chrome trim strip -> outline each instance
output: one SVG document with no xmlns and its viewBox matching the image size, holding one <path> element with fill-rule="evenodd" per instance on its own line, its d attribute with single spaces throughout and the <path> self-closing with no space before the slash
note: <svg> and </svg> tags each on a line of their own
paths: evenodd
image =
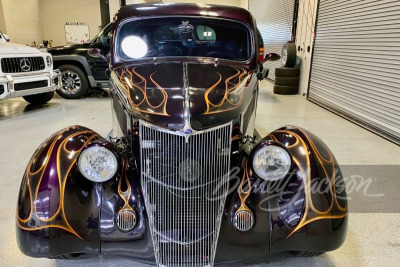
<svg viewBox="0 0 400 267">
<path fill-rule="evenodd" d="M 185 135 L 186 143 L 188 143 L 190 137 L 193 133 L 194 131 L 191 126 L 190 109 L 190 94 L 189 89 L 188 72 L 188 68 L 187 70 L 188 63 L 187 62 L 183 63 L 183 72 L 184 92 L 184 127 L 181 132 Z"/>
</svg>

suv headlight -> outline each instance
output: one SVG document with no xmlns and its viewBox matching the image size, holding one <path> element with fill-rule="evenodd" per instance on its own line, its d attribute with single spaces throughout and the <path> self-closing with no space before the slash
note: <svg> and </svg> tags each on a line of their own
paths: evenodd
<svg viewBox="0 0 400 267">
<path fill-rule="evenodd" d="M 104 182 L 110 179 L 115 175 L 118 168 L 118 164 L 117 159 L 113 152 L 108 149 L 104 147 L 98 146 L 92 146 L 82 151 L 78 161 L 78 165 L 79 169 L 83 176 L 90 180 L 94 182 Z"/>
<path fill-rule="evenodd" d="M 52 60 L 51 56 L 47 56 L 46 59 L 47 67 L 51 67 L 52 65 Z"/>
<path fill-rule="evenodd" d="M 265 180 L 274 181 L 283 178 L 287 175 L 290 170 L 292 163 L 291 157 L 287 151 L 287 150 L 282 147 L 276 145 L 270 144 L 262 145 L 253 153 L 252 161 L 252 165 L 253 169 L 257 176 Z"/>
</svg>

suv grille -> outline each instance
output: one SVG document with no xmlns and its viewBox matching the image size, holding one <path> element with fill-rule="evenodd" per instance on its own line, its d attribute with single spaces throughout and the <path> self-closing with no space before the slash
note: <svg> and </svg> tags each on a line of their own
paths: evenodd
<svg viewBox="0 0 400 267">
<path fill-rule="evenodd" d="M 230 163 L 231 137 L 231 124 L 218 127 L 192 135 L 186 143 L 185 137 L 175 132 L 162 130 L 140 123 L 141 147 L 141 179 L 154 247 L 156 259 L 158 266 L 213 266 L 219 233 L 221 219 L 228 190 Z"/>
<path fill-rule="evenodd" d="M 17 58 L 2 58 L 1 61 L 1 71 L 4 73 L 13 73 L 28 72 L 44 70 L 45 68 L 45 63 L 43 57 L 19 57 Z"/>
</svg>

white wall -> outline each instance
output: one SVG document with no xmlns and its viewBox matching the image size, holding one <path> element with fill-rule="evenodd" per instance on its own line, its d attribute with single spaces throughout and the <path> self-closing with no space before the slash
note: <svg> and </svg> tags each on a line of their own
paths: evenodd
<svg viewBox="0 0 400 267">
<path fill-rule="evenodd" d="M 120 7 L 120 1 L 118 0 L 109 0 L 110 16 L 110 21 L 112 21 L 114 17 L 115 13 L 116 14 Z"/>
<path fill-rule="evenodd" d="M 241 0 L 240 3 L 240 5 L 242 8 L 249 9 L 249 0 Z"/>
<path fill-rule="evenodd" d="M 6 33 L 6 26 L 5 22 L 3 9 L 2 5 L 2 1 L 0 1 L 0 31 L 3 31 L 1 32 Z"/>
<path fill-rule="evenodd" d="M 195 3 L 212 4 L 227 5 L 248 8 L 248 1 L 250 0 L 163 0 L 164 3 Z M 110 17 L 112 21 L 114 14 L 118 11 L 119 7 L 119 0 L 109 0 L 110 12 Z M 142 0 L 126 0 L 126 4 L 144 3 L 146 1 Z"/>
<path fill-rule="evenodd" d="M 92 38 L 98 33 L 101 22 L 100 5 L 99 0 L 4 0 L 0 0 L 0 30 L 8 34 L 13 42 L 27 44 L 31 44 L 34 40 L 38 44 L 45 40 L 53 40 L 53 46 L 62 45 L 66 44 L 65 31 L 64 27 L 66 22 L 84 22 L 88 23 L 90 32 L 90 38 Z M 165 0 L 162 2 L 193 3 L 201 3 L 227 5 L 237 6 L 248 8 L 248 0 Z M 112 20 L 119 7 L 119 0 L 109 0 L 110 10 L 110 19 Z M 126 0 L 127 4 L 142 3 L 145 0 Z"/>
<path fill-rule="evenodd" d="M 299 90 L 299 94 L 303 94 L 307 93 L 308 83 L 311 64 L 312 49 L 313 43 L 314 34 L 318 0 L 300 0 L 299 5 L 299 9 L 297 29 L 296 37 L 296 47 L 300 46 L 302 50 L 297 52 L 297 55 L 302 59 Z M 307 47 L 310 46 L 310 52 L 307 52 Z"/>
<path fill-rule="evenodd" d="M 34 41 L 41 43 L 43 39 L 43 31 L 41 18 L 40 13 L 39 4 L 39 0 L 1 0 L 2 12 L 0 13 L 3 17 L 3 21 L 5 29 L 1 29 L 11 38 L 11 42 L 25 44 L 30 44 Z M 2 23 L 0 18 L 0 27 Z"/>
<path fill-rule="evenodd" d="M 53 40 L 53 46 L 66 44 L 65 33 L 65 22 L 84 22 L 89 24 L 90 38 L 91 40 L 99 31 L 99 26 L 101 26 L 101 21 L 100 4 L 99 0 L 40 0 L 40 5 L 42 13 L 44 33 L 45 39 L 49 40 Z"/>
</svg>

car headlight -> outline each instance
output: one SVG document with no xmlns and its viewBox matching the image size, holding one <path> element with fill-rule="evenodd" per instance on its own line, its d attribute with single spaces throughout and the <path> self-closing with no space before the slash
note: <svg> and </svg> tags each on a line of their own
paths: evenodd
<svg viewBox="0 0 400 267">
<path fill-rule="evenodd" d="M 273 145 L 265 145 L 267 146 L 262 146 L 254 153 L 252 165 L 253 169 L 257 176 L 265 180 L 271 181 L 280 179 L 286 176 L 290 169 L 292 163 L 291 161 L 291 157 L 287 151 L 283 148 L 279 146 Z"/>
<path fill-rule="evenodd" d="M 104 182 L 110 179 L 115 175 L 118 168 L 118 164 L 117 159 L 113 152 L 108 149 L 104 147 L 98 146 L 92 146 L 82 151 L 78 161 L 78 165 L 79 169 L 83 176 L 90 180 L 94 182 Z"/>
<path fill-rule="evenodd" d="M 46 59 L 47 67 L 51 67 L 52 65 L 52 60 L 51 56 L 47 56 Z"/>
</svg>

